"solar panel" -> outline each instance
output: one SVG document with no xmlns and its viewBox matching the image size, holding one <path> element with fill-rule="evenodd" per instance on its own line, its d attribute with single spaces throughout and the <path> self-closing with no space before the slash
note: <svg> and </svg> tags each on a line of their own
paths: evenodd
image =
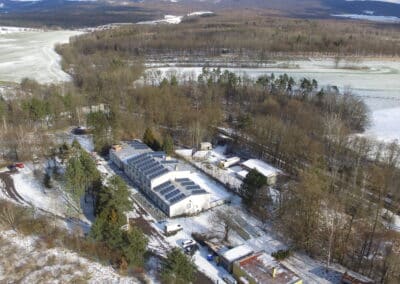
<svg viewBox="0 0 400 284">
<path fill-rule="evenodd" d="M 183 194 L 181 194 L 177 196 L 172 198 L 172 199 L 169 200 L 170 204 L 172 204 L 176 203 L 181 200 L 185 198 L 185 195 Z"/>
<path fill-rule="evenodd" d="M 171 185 L 173 184 L 169 181 L 164 183 L 163 183 L 157 186 L 152 190 L 157 191 L 159 191 L 166 188 Z"/>
<path fill-rule="evenodd" d="M 199 190 L 194 190 L 190 193 L 195 194 L 201 194 L 206 193 L 208 192 L 202 189 Z"/>
<path fill-rule="evenodd" d="M 175 180 L 179 182 L 183 182 L 192 181 L 190 179 L 186 178 L 178 178 Z"/>
<path fill-rule="evenodd" d="M 182 185 L 185 186 L 195 185 L 195 183 L 191 181 L 187 181 L 189 182 L 181 182 Z"/>
<path fill-rule="evenodd" d="M 197 185 L 188 185 L 190 186 L 186 186 L 187 191 L 188 190 L 192 190 L 199 189 L 201 188 Z"/>
<path fill-rule="evenodd" d="M 165 195 L 171 192 L 175 189 L 176 189 L 174 185 L 170 185 L 170 186 L 162 190 L 160 190 L 160 194 Z"/>
<path fill-rule="evenodd" d="M 154 173 L 149 176 L 150 179 L 152 179 L 156 177 L 161 176 L 163 174 L 168 172 L 168 170 L 164 168 L 160 170 L 159 171 Z"/>
<path fill-rule="evenodd" d="M 165 195 L 165 197 L 168 201 L 169 200 L 175 196 L 176 196 L 181 192 L 177 189 Z"/>
</svg>

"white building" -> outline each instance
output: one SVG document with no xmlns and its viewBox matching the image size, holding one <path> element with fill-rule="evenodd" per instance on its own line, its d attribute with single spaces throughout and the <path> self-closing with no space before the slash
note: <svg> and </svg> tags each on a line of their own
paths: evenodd
<svg viewBox="0 0 400 284">
<path fill-rule="evenodd" d="M 195 214 L 207 209 L 210 207 L 210 194 L 188 178 L 191 171 L 179 169 L 179 161 L 168 158 L 164 152 L 155 152 L 139 141 L 136 140 L 110 150 L 110 158 L 119 168 L 123 169 L 127 176 L 138 184 L 143 192 L 163 211 L 170 217 L 184 215 Z"/>
<path fill-rule="evenodd" d="M 258 172 L 266 177 L 269 185 L 272 185 L 276 183 L 277 177 L 281 172 L 280 170 L 260 160 L 256 159 L 250 159 L 241 164 L 247 170 L 238 172 L 237 174 L 239 178 L 244 179 L 250 170 L 254 169 L 258 171 Z"/>
</svg>

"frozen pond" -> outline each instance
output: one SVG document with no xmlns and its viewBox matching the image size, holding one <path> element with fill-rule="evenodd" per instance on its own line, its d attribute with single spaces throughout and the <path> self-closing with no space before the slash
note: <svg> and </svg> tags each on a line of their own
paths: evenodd
<svg viewBox="0 0 400 284">
<path fill-rule="evenodd" d="M 305 77 L 314 78 L 318 81 L 320 86 L 334 85 L 338 87 L 342 90 L 349 90 L 355 95 L 362 97 L 371 111 L 372 124 L 365 134 L 390 142 L 395 139 L 400 139 L 400 60 L 384 60 L 342 61 L 336 64 L 333 59 L 308 59 L 310 60 L 279 62 L 271 63 L 268 67 L 258 68 L 221 68 L 227 69 L 241 75 L 246 75 L 252 78 L 256 78 L 262 75 L 274 73 L 278 75 L 286 73 L 297 80 Z M 190 76 L 195 78 L 201 73 L 202 67 L 154 67 L 165 75 L 175 73 L 179 76 Z"/>
<path fill-rule="evenodd" d="M 22 78 L 27 77 L 34 79 L 42 83 L 53 83 L 70 80 L 70 76 L 61 70 L 60 62 L 61 58 L 54 50 L 55 44 L 68 42 L 69 38 L 80 33 L 76 31 L 66 31 L 62 30 L 56 31 L 24 30 L 17 28 L 2 28 L 0 35 L 0 81 L 15 82 L 20 82 Z"/>
</svg>

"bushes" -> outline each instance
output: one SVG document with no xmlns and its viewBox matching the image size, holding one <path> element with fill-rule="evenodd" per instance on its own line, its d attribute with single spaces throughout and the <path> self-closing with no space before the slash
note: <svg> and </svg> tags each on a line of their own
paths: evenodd
<svg viewBox="0 0 400 284">
<path fill-rule="evenodd" d="M 275 252 L 274 252 L 270 255 L 272 256 L 276 259 L 280 261 L 281 261 L 291 256 L 292 252 L 288 249 L 286 250 L 279 250 Z"/>
</svg>

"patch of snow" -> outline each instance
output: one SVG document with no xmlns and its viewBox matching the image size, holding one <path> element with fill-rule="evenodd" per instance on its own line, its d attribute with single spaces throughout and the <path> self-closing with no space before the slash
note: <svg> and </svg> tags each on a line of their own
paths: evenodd
<svg viewBox="0 0 400 284">
<path fill-rule="evenodd" d="M 147 21 L 139 22 L 136 24 L 177 24 L 181 23 L 183 16 L 165 15 L 163 19 L 156 20 L 152 21 Z"/>
<path fill-rule="evenodd" d="M 227 191 L 224 187 L 204 174 L 200 172 L 195 172 L 190 174 L 189 178 L 195 182 L 197 184 L 203 189 L 212 194 L 211 201 L 222 200 L 227 200 L 231 198 L 232 194 Z"/>
<path fill-rule="evenodd" d="M 384 109 L 380 110 L 376 110 L 372 112 L 372 120 L 371 118 L 372 123 L 371 127 L 365 132 L 365 135 L 386 142 L 392 142 L 396 140 L 399 141 L 400 139 L 400 107 L 396 107 L 398 108 Z"/>
<path fill-rule="evenodd" d="M 0 44 L 0 81 L 14 82 L 18 83 L 24 78 L 29 78 L 34 79 L 41 83 L 50 83 L 68 81 L 72 78 L 61 69 L 61 56 L 55 52 L 54 48 L 57 43 L 67 43 L 70 37 L 81 34 L 83 32 L 75 31 L 67 31 L 63 30 L 55 31 L 50 31 L 36 30 L 27 28 L 7 27 L 0 27 L 0 41 L 8 44 Z"/>
<path fill-rule="evenodd" d="M 343 18 L 346 18 L 360 20 L 364 20 L 376 22 L 391 23 L 400 23 L 400 19 L 399 17 L 391 16 L 381 16 L 373 15 L 355 14 L 332 14 L 331 16 Z"/>
<path fill-rule="evenodd" d="M 187 14 L 187 16 L 197 16 L 206 15 L 215 14 L 211 11 L 198 11 L 194 12 Z"/>
</svg>

